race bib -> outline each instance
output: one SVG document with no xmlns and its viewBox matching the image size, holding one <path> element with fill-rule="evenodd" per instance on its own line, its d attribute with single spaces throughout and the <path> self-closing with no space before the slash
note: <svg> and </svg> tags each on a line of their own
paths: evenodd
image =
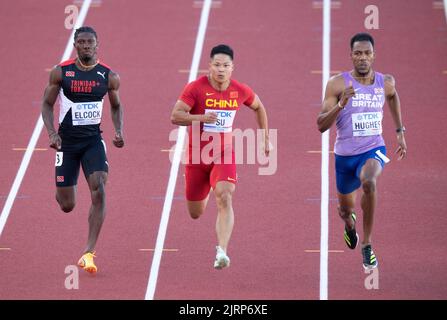
<svg viewBox="0 0 447 320">
<path fill-rule="evenodd" d="M 207 132 L 224 132 L 222 133 L 232 132 L 232 127 L 234 119 L 236 114 L 236 110 L 222 111 L 220 110 L 206 109 L 204 114 L 211 112 L 215 112 L 217 115 L 217 119 L 215 123 L 204 123 L 203 130 Z"/>
<path fill-rule="evenodd" d="M 62 165 L 63 163 L 63 152 L 56 152 L 55 159 L 55 166 L 57 167 Z"/>
<path fill-rule="evenodd" d="M 352 122 L 353 136 L 367 136 L 380 135 L 382 132 L 382 120 L 383 116 L 382 112 L 367 112 L 365 113 L 356 113 L 352 114 Z"/>
<path fill-rule="evenodd" d="M 103 101 L 99 101 L 95 102 L 73 103 L 71 107 L 72 115 L 72 122 L 73 126 L 86 125 L 91 125 L 98 124 L 101 122 L 103 103 Z"/>
</svg>

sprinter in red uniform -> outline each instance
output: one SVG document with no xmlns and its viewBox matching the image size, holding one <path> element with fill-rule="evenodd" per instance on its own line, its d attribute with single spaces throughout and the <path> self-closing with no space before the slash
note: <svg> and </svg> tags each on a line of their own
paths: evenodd
<svg viewBox="0 0 447 320">
<path fill-rule="evenodd" d="M 232 195 L 235 190 L 237 179 L 235 158 L 232 146 L 232 124 L 237 112 L 242 105 L 246 105 L 255 112 L 257 121 L 260 128 L 265 130 L 264 141 L 264 153 L 268 156 L 269 150 L 268 123 L 266 111 L 258 96 L 246 85 L 231 79 L 233 68 L 233 51 L 228 45 L 219 45 L 211 49 L 209 69 L 209 74 L 198 79 L 188 84 L 175 105 L 171 117 L 172 124 L 190 126 L 189 133 L 188 161 L 185 170 L 187 207 L 190 215 L 193 219 L 199 218 L 205 210 L 211 188 L 213 189 L 216 200 L 218 211 L 216 229 L 218 244 L 216 248 L 216 257 L 214 263 L 214 268 L 221 269 L 230 265 L 230 259 L 227 254 L 227 249 L 234 223 L 234 214 L 232 206 Z M 218 148 L 213 147 L 209 152 L 201 152 L 212 144 Z M 195 128 L 199 131 L 197 135 L 193 132 Z M 210 139 L 202 139 L 205 135 Z"/>
</svg>

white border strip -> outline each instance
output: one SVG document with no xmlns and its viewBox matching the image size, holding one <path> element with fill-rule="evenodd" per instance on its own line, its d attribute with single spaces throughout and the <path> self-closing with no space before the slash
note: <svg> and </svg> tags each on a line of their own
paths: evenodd
<svg viewBox="0 0 447 320">
<path fill-rule="evenodd" d="M 378 157 L 385 163 L 389 163 L 390 161 L 391 160 L 379 150 L 378 150 L 375 152 Z"/>
<path fill-rule="evenodd" d="M 185 139 L 186 130 L 186 126 L 179 126 L 178 135 L 175 147 L 166 194 L 159 228 L 149 278 L 145 296 L 145 300 L 153 300 L 155 292 L 161 259 L 167 228 L 178 172 Z M 207 25 L 211 4 L 211 0 L 205 0 L 202 8 L 198 32 L 197 34 L 192 62 L 188 82 L 195 80 L 197 76 Z"/>
<path fill-rule="evenodd" d="M 320 250 L 320 300 L 328 300 L 328 223 L 329 201 L 329 136 L 330 130 L 326 130 L 322 135 L 322 146 L 321 169 L 321 227 Z M 324 99 L 326 85 L 330 75 L 330 34 L 331 0 L 324 0 L 323 7 L 323 50 L 322 55 L 323 59 L 322 76 L 322 99 Z"/>
<path fill-rule="evenodd" d="M 444 9 L 446 21 L 447 23 L 447 0 L 445 0 L 443 1 L 444 7 Z"/>
<path fill-rule="evenodd" d="M 43 127 L 43 120 L 40 114 L 31 137 L 14 181 L 4 206 L 0 218 L 0 236 L 1 236 L 15 199 L 29 164 L 33 152 L 35 148 Z M 68 39 L 66 47 L 62 57 L 61 62 L 69 59 L 73 49 L 73 38 L 75 30 L 83 24 L 89 9 L 92 0 L 84 0 L 82 7 L 69 39 Z"/>
</svg>

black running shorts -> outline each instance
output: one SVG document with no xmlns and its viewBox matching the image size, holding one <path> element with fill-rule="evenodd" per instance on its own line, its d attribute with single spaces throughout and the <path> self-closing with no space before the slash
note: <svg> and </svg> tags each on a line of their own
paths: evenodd
<svg viewBox="0 0 447 320">
<path fill-rule="evenodd" d="M 61 149 L 56 152 L 55 171 L 55 179 L 57 187 L 73 186 L 78 184 L 77 183 L 80 167 L 81 164 L 86 179 L 94 172 L 99 171 L 108 172 L 108 164 L 106 154 L 106 149 L 105 144 L 100 135 L 97 135 L 92 137 L 84 138 L 81 140 L 71 140 L 63 139 L 62 142 Z"/>
</svg>

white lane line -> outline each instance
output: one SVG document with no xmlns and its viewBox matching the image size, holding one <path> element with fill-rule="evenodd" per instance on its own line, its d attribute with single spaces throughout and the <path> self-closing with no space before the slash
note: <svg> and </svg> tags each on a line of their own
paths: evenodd
<svg viewBox="0 0 447 320">
<path fill-rule="evenodd" d="M 320 250 L 320 300 L 328 300 L 328 222 L 329 200 L 329 136 L 330 130 L 326 130 L 322 135 L 321 177 L 321 227 Z M 324 0 L 323 7 L 323 50 L 322 55 L 323 59 L 322 78 L 322 99 L 324 99 L 326 85 L 330 75 L 330 20 L 331 0 Z"/>
<path fill-rule="evenodd" d="M 447 23 L 447 0 L 444 0 L 443 2 L 444 6 L 444 10 L 446 21 Z"/>
<path fill-rule="evenodd" d="M 33 152 L 35 148 L 43 127 L 43 121 L 40 114 L 37 121 L 21 163 L 12 186 L 2 211 L 0 218 L 0 237 L 5 226 L 8 217 L 22 181 L 30 161 Z M 67 60 L 71 55 L 73 48 L 73 40 L 75 29 L 79 28 L 83 24 L 90 6 L 91 0 L 85 0 L 82 5 L 80 12 L 71 34 L 67 42 L 65 50 L 61 59 L 61 62 Z"/>
<path fill-rule="evenodd" d="M 186 130 L 186 126 L 179 126 L 178 135 L 175 147 L 165 199 L 159 228 L 149 278 L 145 296 L 145 300 L 153 300 L 155 292 L 161 259 L 167 228 L 178 172 L 185 139 Z M 198 32 L 197 34 L 188 83 L 196 79 L 199 68 L 200 59 L 202 52 L 211 4 L 211 0 L 205 0 L 202 8 Z"/>
</svg>

